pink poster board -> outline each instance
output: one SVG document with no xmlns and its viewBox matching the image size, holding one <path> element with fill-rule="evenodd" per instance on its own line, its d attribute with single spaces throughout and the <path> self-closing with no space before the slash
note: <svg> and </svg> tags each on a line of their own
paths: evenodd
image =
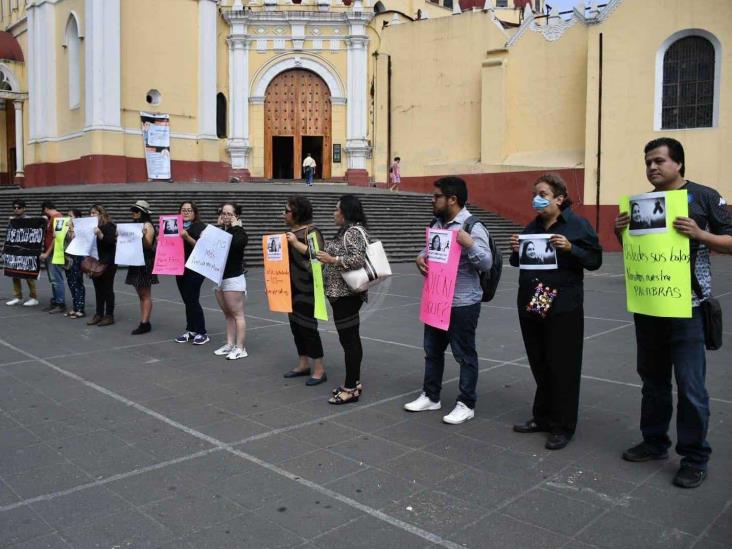
<svg viewBox="0 0 732 549">
<path fill-rule="evenodd" d="M 183 220 L 181 215 L 162 215 L 160 219 L 158 238 L 155 259 L 153 270 L 153 274 L 170 275 L 182 275 L 184 271 L 185 267 L 184 247 L 183 240 L 180 234 L 183 229 Z"/>
<path fill-rule="evenodd" d="M 424 281 L 420 310 L 420 320 L 426 324 L 442 330 L 448 330 L 458 268 L 461 252 L 461 248 L 457 241 L 457 232 L 449 230 L 428 228 L 426 232 L 428 259 L 428 273 Z"/>
</svg>

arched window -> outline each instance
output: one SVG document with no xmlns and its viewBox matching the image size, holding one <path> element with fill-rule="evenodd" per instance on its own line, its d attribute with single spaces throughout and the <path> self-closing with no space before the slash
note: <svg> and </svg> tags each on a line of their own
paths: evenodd
<svg viewBox="0 0 732 549">
<path fill-rule="evenodd" d="M 67 52 L 68 76 L 68 91 L 69 109 L 75 109 L 80 107 L 81 73 L 81 43 L 77 21 L 73 13 L 69 18 L 67 23 L 65 35 L 65 44 Z"/>
<path fill-rule="evenodd" d="M 657 57 L 656 112 L 655 130 L 670 129 L 702 128 L 716 126 L 719 96 L 719 61 L 718 42 L 712 35 L 703 31 L 690 30 L 678 33 L 665 42 Z"/>
<path fill-rule="evenodd" d="M 222 93 L 217 93 L 217 138 L 227 138 L 227 102 L 225 95 Z"/>
</svg>

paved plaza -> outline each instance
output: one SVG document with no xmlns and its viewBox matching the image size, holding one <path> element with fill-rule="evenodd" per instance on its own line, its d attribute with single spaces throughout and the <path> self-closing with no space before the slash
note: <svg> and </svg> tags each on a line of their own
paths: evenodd
<svg viewBox="0 0 732 549">
<path fill-rule="evenodd" d="M 422 326 L 418 320 L 421 279 L 413 265 L 396 265 L 394 277 L 373 291 L 362 317 L 364 394 L 358 404 L 336 407 L 326 403 L 330 389 L 344 381 L 343 355 L 332 323 L 321 324 L 329 382 L 313 388 L 281 376 L 297 361 L 286 315 L 268 312 L 260 268 L 249 271 L 247 359 L 231 362 L 211 354 L 222 343 L 224 323 L 209 282 L 201 294 L 212 343 L 199 348 L 171 341 L 184 330 L 184 311 L 173 279 L 165 276 L 154 289 L 153 332 L 143 336 L 128 335 L 138 322 L 138 298 L 120 271 L 117 276 L 117 325 L 103 328 L 21 307 L 0 307 L 0 546 L 18 548 L 156 547 L 175 548 L 427 548 L 680 548 L 713 549 L 732 546 L 732 273 L 732 258 L 714 257 L 714 288 L 727 314 L 726 346 L 708 354 L 707 384 L 713 401 L 709 440 L 713 448 L 708 480 L 697 490 L 684 491 L 670 485 L 679 460 L 633 464 L 620 460 L 620 452 L 639 441 L 640 393 L 632 319 L 626 310 L 621 255 L 606 254 L 604 268 L 586 278 L 586 334 L 579 431 L 564 451 L 546 451 L 542 434 L 522 435 L 512 432 L 511 424 L 529 419 L 534 384 L 524 353 L 515 308 L 518 271 L 507 266 L 497 298 L 482 308 L 478 334 L 481 371 L 475 420 L 459 426 L 444 425 L 440 418 L 452 408 L 457 391 L 457 364 L 448 359 L 442 411 L 408 414 L 401 406 L 420 389 L 423 371 Z M 4 277 L 0 290 L 3 302 L 11 298 L 10 280 Z M 50 297 L 44 274 L 39 283 L 42 301 Z M 87 312 L 93 312 L 93 291 L 87 283 Z"/>
</svg>

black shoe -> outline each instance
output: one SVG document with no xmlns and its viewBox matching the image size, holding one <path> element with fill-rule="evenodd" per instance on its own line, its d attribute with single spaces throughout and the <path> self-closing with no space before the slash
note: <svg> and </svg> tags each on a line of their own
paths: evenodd
<svg viewBox="0 0 732 549">
<path fill-rule="evenodd" d="M 308 386 L 314 386 L 318 385 L 327 381 L 327 376 L 324 372 L 323 375 L 319 378 L 310 377 L 306 382 L 305 385 Z"/>
<path fill-rule="evenodd" d="M 687 465 L 682 464 L 675 476 L 673 480 L 673 484 L 679 487 L 689 489 L 698 487 L 703 483 L 707 476 L 706 470 L 700 469 Z"/>
<path fill-rule="evenodd" d="M 634 462 L 642 462 L 654 460 L 662 460 L 668 458 L 668 452 L 662 449 L 660 450 L 645 441 L 627 450 L 622 454 L 622 458 L 627 461 Z"/>
<path fill-rule="evenodd" d="M 520 433 L 527 433 L 548 432 L 548 429 L 543 428 L 532 419 L 524 423 L 514 425 L 513 428 L 514 431 Z"/>
<path fill-rule="evenodd" d="M 143 323 L 141 322 L 137 328 L 130 333 L 133 335 L 138 335 L 147 333 L 151 331 L 151 325 L 149 322 Z"/>
<path fill-rule="evenodd" d="M 283 377 L 288 379 L 291 378 L 306 376 L 309 376 L 311 372 L 309 368 L 306 370 L 299 371 L 293 370 L 289 371 L 284 374 L 283 373 Z"/>
<path fill-rule="evenodd" d="M 571 437 L 564 433 L 553 433 L 549 435 L 544 447 L 549 450 L 557 450 L 562 449 L 568 445 L 571 439 Z"/>
<path fill-rule="evenodd" d="M 46 307 L 40 310 L 43 312 L 49 312 L 52 310 L 56 309 L 57 305 L 55 303 L 52 303 Z"/>
</svg>

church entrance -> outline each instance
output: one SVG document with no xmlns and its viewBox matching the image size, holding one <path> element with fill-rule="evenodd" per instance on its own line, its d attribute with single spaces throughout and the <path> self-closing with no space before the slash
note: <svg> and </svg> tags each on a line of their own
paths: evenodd
<svg viewBox="0 0 732 549">
<path fill-rule="evenodd" d="M 315 179 L 329 178 L 331 174 L 331 105 L 330 92 L 325 82 L 316 74 L 307 70 L 293 69 L 281 73 L 270 82 L 265 97 L 265 177 L 269 179 L 303 179 L 302 161 L 309 152 L 317 164 Z"/>
</svg>

